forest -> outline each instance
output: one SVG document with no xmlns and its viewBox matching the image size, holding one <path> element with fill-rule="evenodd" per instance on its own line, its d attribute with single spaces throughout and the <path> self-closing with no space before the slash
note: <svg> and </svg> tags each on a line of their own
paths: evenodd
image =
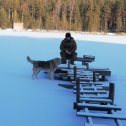
<svg viewBox="0 0 126 126">
<path fill-rule="evenodd" d="M 27 29 L 58 30 L 82 31 L 87 32 L 126 32 L 126 0 L 0 0 L 0 28 L 4 29 L 9 28 L 13 28 L 13 24 L 17 22 L 19 23 L 20 22 L 24 23 L 24 28 Z"/>
</svg>

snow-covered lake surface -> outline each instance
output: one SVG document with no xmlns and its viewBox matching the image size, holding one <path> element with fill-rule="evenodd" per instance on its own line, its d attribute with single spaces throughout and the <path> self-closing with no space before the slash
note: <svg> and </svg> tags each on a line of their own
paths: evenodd
<svg viewBox="0 0 126 126">
<path fill-rule="evenodd" d="M 71 90 L 63 89 L 57 85 L 62 81 L 56 80 L 48 80 L 47 75 L 41 72 L 38 80 L 32 80 L 31 76 L 32 72 L 32 65 L 26 61 L 26 57 L 29 56 L 35 60 L 48 60 L 56 57 L 60 57 L 59 52 L 60 52 L 59 48 L 61 40 L 64 38 L 65 32 L 53 32 L 55 33 L 49 32 L 17 32 L 10 30 L 0 30 L 0 126 L 56 126 L 83 126 L 85 122 L 85 118 L 81 117 L 77 117 L 74 109 L 73 111 L 73 103 L 75 100 L 75 96 Z M 112 75 L 110 78 L 110 82 L 114 82 L 116 86 L 115 97 L 115 103 L 122 108 L 121 114 L 126 114 L 126 66 L 126 36 L 106 35 L 94 35 L 78 33 L 72 33 L 72 35 L 75 39 L 77 43 L 78 47 L 77 52 L 78 56 L 89 55 L 95 55 L 95 61 L 90 65 L 91 67 L 110 68 Z M 110 126 L 116 126 L 112 121 L 105 121 L 105 119 L 96 119 L 94 122 L 106 124 L 106 122 Z M 126 126 L 126 122 L 123 121 L 124 126 Z M 66 83 L 65 81 L 61 83 Z"/>
</svg>

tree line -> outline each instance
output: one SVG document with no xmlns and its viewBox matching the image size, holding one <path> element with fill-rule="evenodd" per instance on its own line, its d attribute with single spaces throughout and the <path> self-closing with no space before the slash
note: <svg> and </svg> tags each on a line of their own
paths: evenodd
<svg viewBox="0 0 126 126">
<path fill-rule="evenodd" d="M 126 0 L 0 0 L 0 28 L 13 28 L 13 23 L 18 22 L 23 22 L 24 24 L 24 28 L 29 29 L 35 29 L 56 30 L 66 30 L 79 31 L 100 32 L 126 32 Z"/>
</svg>

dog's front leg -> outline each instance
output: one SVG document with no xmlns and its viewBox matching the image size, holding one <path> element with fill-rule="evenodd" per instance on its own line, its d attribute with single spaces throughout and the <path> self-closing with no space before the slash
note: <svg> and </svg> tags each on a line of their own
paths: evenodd
<svg viewBox="0 0 126 126">
<path fill-rule="evenodd" d="M 36 79 L 38 79 L 38 76 L 37 76 L 40 71 L 39 69 L 35 74 Z"/>
<path fill-rule="evenodd" d="M 51 71 L 50 74 L 50 79 L 53 80 L 54 80 L 54 72 Z"/>
<path fill-rule="evenodd" d="M 53 68 L 53 64 L 50 64 L 50 73 L 49 71 L 50 75 L 49 76 L 51 80 L 54 80 L 54 73 Z"/>
<path fill-rule="evenodd" d="M 51 72 L 49 70 L 48 75 L 48 79 L 52 80 L 51 79 Z"/>
<path fill-rule="evenodd" d="M 32 78 L 34 81 L 35 77 L 35 71 L 33 70 Z"/>
<path fill-rule="evenodd" d="M 36 74 L 32 74 L 32 78 L 33 80 L 38 79 L 37 75 Z"/>
<path fill-rule="evenodd" d="M 32 79 L 33 78 L 34 79 L 38 79 L 38 77 L 37 76 L 40 71 L 36 69 L 33 69 Z"/>
</svg>

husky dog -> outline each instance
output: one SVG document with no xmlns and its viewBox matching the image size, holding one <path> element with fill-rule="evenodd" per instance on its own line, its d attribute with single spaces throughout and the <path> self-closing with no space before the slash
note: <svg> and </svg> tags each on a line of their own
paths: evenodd
<svg viewBox="0 0 126 126">
<path fill-rule="evenodd" d="M 27 61 L 31 63 L 32 65 L 33 63 L 33 72 L 32 76 L 33 80 L 35 77 L 37 80 L 37 74 L 41 71 L 43 71 L 48 72 L 49 76 L 49 79 L 53 80 L 54 78 L 54 73 L 57 68 L 57 66 L 61 63 L 61 59 L 59 58 L 55 58 L 51 60 L 45 61 L 38 61 L 32 60 L 28 55 L 27 57 Z"/>
</svg>

